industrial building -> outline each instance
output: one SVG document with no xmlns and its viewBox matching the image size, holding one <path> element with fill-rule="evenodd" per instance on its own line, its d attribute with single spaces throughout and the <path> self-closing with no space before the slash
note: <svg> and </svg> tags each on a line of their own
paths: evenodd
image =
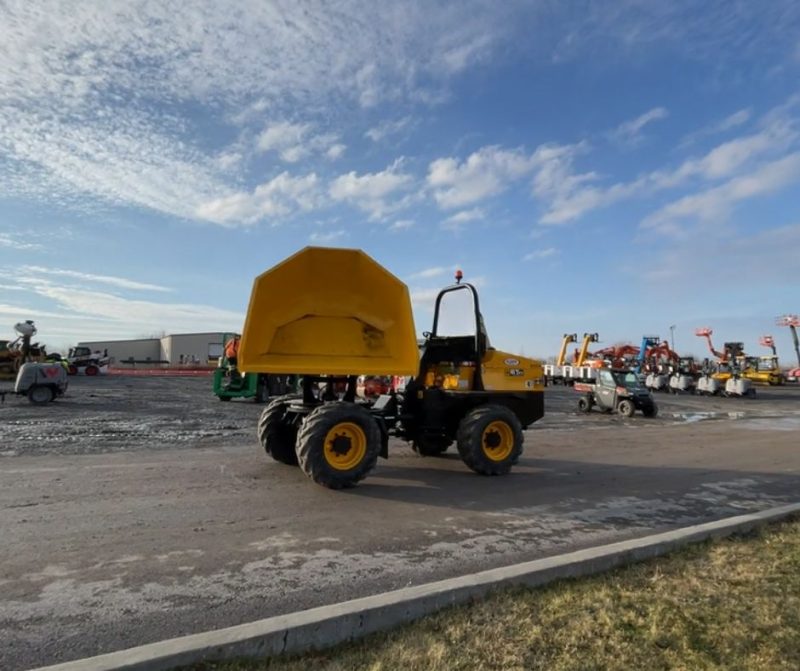
<svg viewBox="0 0 800 671">
<path fill-rule="evenodd" d="M 214 365 L 223 352 L 224 332 L 172 334 L 157 338 L 98 341 L 84 341 L 79 343 L 78 347 L 88 347 L 93 351 L 104 353 L 109 357 L 111 366 L 140 365 L 144 364 L 177 366 L 183 364 Z"/>
</svg>

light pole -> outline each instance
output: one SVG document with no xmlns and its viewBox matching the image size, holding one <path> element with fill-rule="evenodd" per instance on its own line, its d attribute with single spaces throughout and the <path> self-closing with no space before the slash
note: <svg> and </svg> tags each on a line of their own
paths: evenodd
<svg viewBox="0 0 800 671">
<path fill-rule="evenodd" d="M 672 350 L 676 352 L 677 352 L 677 349 L 674 338 L 674 331 L 676 327 L 676 325 L 672 325 L 669 327 L 670 333 L 670 341 L 672 346 Z"/>
</svg>

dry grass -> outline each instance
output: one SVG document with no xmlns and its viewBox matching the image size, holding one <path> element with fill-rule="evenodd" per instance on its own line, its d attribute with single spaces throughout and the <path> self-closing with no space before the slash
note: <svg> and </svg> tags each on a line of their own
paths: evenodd
<svg viewBox="0 0 800 671">
<path fill-rule="evenodd" d="M 381 671 L 484 669 L 546 669 L 550 671 L 657 669 L 733 669 L 775 671 L 800 669 L 800 521 L 780 525 L 758 534 L 690 548 L 674 555 L 588 579 L 560 582 L 538 590 L 518 589 L 497 594 L 482 602 L 447 610 L 396 630 L 322 652 L 292 658 L 207 664 L 191 667 L 195 671 L 349 671 L 357 669 Z"/>
</svg>

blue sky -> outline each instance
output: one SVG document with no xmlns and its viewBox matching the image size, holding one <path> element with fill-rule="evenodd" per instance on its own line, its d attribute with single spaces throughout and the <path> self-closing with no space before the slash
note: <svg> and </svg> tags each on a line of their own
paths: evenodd
<svg viewBox="0 0 800 671">
<path fill-rule="evenodd" d="M 740 340 L 758 354 L 758 335 L 773 332 L 784 360 L 792 360 L 789 333 L 773 324 L 777 314 L 800 312 L 800 39 L 800 4 L 787 0 L 766 3 L 621 0 L 617 2 L 265 2 L 203 3 L 99 2 L 76 5 L 0 0 L 0 332 L 7 336 L 18 319 L 36 319 L 42 341 L 56 348 L 84 339 L 143 336 L 161 332 L 240 329 L 253 277 L 308 243 L 362 248 L 410 285 L 419 332 L 430 327 L 432 299 L 458 266 L 479 288 L 493 344 L 531 355 L 554 355 L 563 332 L 598 331 L 604 344 L 639 341 L 644 332 L 667 336 L 673 324 L 679 351 L 705 352 L 693 329 L 710 325 L 717 341 Z"/>
</svg>

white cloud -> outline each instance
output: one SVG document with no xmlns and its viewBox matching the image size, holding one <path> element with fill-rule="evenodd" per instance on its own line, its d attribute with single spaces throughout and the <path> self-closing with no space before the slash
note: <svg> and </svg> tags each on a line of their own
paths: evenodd
<svg viewBox="0 0 800 671">
<path fill-rule="evenodd" d="M 749 121 L 752 115 L 752 110 L 749 108 L 743 108 L 714 123 L 688 134 L 681 142 L 679 146 L 685 148 L 703 138 L 723 133 L 743 125 Z"/>
<path fill-rule="evenodd" d="M 37 250 L 42 248 L 42 245 L 25 240 L 19 236 L 5 233 L 0 233 L 0 248 L 4 247 L 19 250 Z"/>
<path fill-rule="evenodd" d="M 113 0 L 97 3 L 9 0 L 3 4 L 0 41 L 0 196 L 38 196 L 56 204 L 96 201 L 140 207 L 178 217 L 195 218 L 208 204 L 240 200 L 244 181 L 233 169 L 246 170 L 248 157 L 219 156 L 207 130 L 221 130 L 214 122 L 243 124 L 253 152 L 252 126 L 266 119 L 286 119 L 302 109 L 310 120 L 335 119 L 354 105 L 435 103 L 446 97 L 450 82 L 465 70 L 518 49 L 543 60 L 563 59 L 612 42 L 622 55 L 640 52 L 643 46 L 668 43 L 692 57 L 720 58 L 724 47 L 738 58 L 749 58 L 755 49 L 780 51 L 792 38 L 797 3 L 777 0 L 769 3 L 715 3 L 703 12 L 693 12 L 686 2 L 622 4 L 610 9 L 599 3 L 579 13 L 548 3 L 465 1 L 457 3 L 431 3 L 420 0 L 389 4 L 360 0 L 315 4 L 242 0 L 234 5 L 187 0 L 182 4 Z M 331 138 L 321 150 L 309 146 L 312 131 L 300 141 L 273 150 L 286 161 L 297 162 L 316 152 L 336 158 L 339 141 Z M 476 201 L 454 186 L 441 188 L 443 201 L 466 199 L 446 207 L 460 207 Z M 494 194 L 510 176 L 499 174 L 499 184 L 476 178 L 476 185 Z"/>
<path fill-rule="evenodd" d="M 199 205 L 193 214 L 197 217 L 227 226 L 250 225 L 265 219 L 282 219 L 290 216 L 298 211 L 310 211 L 321 203 L 318 191 L 318 179 L 314 172 L 302 177 L 293 177 L 286 171 L 267 182 L 255 188 L 253 192 L 240 192 L 221 198 L 213 199 Z"/>
<path fill-rule="evenodd" d="M 284 121 L 268 125 L 257 138 L 256 145 L 258 150 L 263 152 L 276 151 L 282 160 L 289 163 L 295 163 L 315 153 L 323 153 L 331 159 L 338 158 L 345 151 L 346 146 L 338 142 L 339 135 L 331 133 L 312 133 L 313 125 L 309 123 L 298 124 Z"/>
<path fill-rule="evenodd" d="M 447 49 L 442 55 L 441 64 L 446 73 L 458 73 L 474 63 L 482 61 L 487 58 L 492 46 L 492 36 L 488 34 L 476 35 L 473 39 L 466 42 L 460 42 Z"/>
<path fill-rule="evenodd" d="M 411 116 L 406 116 L 399 119 L 385 121 L 367 130 L 364 134 L 365 137 L 377 143 L 389 137 L 408 129 L 412 124 L 412 120 Z"/>
<path fill-rule="evenodd" d="M 430 162 L 427 179 L 428 184 L 433 190 L 434 197 L 440 208 L 451 209 L 465 206 L 498 194 L 507 189 L 509 185 L 532 171 L 538 161 L 536 155 L 527 155 L 520 149 L 504 149 L 498 146 L 486 146 L 471 154 L 465 161 L 461 162 L 454 158 L 441 158 Z"/>
<path fill-rule="evenodd" d="M 412 2 L 389 8 L 368 1 L 349 0 L 330 7 L 323 5 L 310 10 L 305 4 L 244 1 L 233 7 L 197 2 L 184 2 L 179 13 L 173 7 L 155 3 L 141 4 L 110 0 L 95 6 L 65 6 L 56 2 L 11 2 L 4 13 L 0 43 L 6 45 L 0 77 L 0 89 L 13 97 L 69 94 L 68 104 L 113 86 L 159 97 L 166 93 L 181 99 L 248 100 L 266 110 L 288 100 L 295 103 L 338 95 L 355 101 L 377 86 L 381 92 L 393 89 L 393 97 L 415 91 L 422 76 L 453 74 L 486 55 L 488 48 L 514 27 L 511 12 L 500 12 L 480 0 L 471 0 L 454 7 Z M 374 82 L 361 73 L 365 62 L 375 71 Z"/>
<path fill-rule="evenodd" d="M 699 158 L 690 158 L 673 170 L 659 170 L 648 173 L 628 182 L 620 182 L 604 187 L 585 184 L 598 181 L 599 176 L 593 173 L 573 175 L 571 163 L 575 153 L 565 159 L 552 161 L 553 178 L 546 181 L 544 188 L 533 187 L 535 194 L 549 207 L 539 222 L 543 224 L 561 224 L 577 219 L 592 210 L 610 205 L 624 200 L 652 195 L 658 192 L 687 185 L 698 179 L 709 181 L 724 179 L 744 170 L 758 161 L 784 153 L 798 141 L 798 135 L 794 121 L 782 115 L 770 115 L 765 116 L 765 123 L 759 131 L 721 143 Z"/>
<path fill-rule="evenodd" d="M 464 224 L 474 221 L 483 219 L 485 215 L 484 211 L 478 207 L 467 210 L 463 210 L 449 217 L 442 222 L 442 229 L 457 231 L 463 228 Z"/>
<path fill-rule="evenodd" d="M 220 154 L 216 157 L 215 161 L 221 170 L 225 171 L 233 169 L 242 162 L 243 156 L 241 152 L 235 151 L 228 151 Z"/>
<path fill-rule="evenodd" d="M 642 131 L 646 125 L 665 118 L 669 116 L 668 110 L 663 107 L 656 107 L 631 120 L 625 122 L 619 125 L 612 133 L 612 137 L 618 141 L 628 144 L 635 144 L 641 140 L 642 136 Z"/>
<path fill-rule="evenodd" d="M 414 226 L 414 220 L 404 219 L 402 220 L 398 220 L 394 222 L 389 226 L 389 230 L 393 232 L 397 232 L 407 230 Z"/>
<path fill-rule="evenodd" d="M 725 289 L 742 280 L 742 268 L 757 268 L 758 272 L 747 274 L 747 286 L 756 292 L 762 287 L 781 286 L 785 288 L 798 284 L 796 269 L 797 251 L 800 247 L 800 224 L 793 224 L 747 234 L 740 232 L 733 236 L 725 226 L 706 227 L 692 232 L 670 245 L 655 258 L 638 268 L 634 271 L 655 287 L 669 287 L 671 291 L 679 288 L 693 294 L 697 293 L 697 249 L 712 245 L 716 253 L 705 255 L 703 259 L 703 285 L 706 291 L 719 287 Z"/>
<path fill-rule="evenodd" d="M 709 61 L 722 71 L 727 66 L 744 64 L 751 67 L 758 57 L 768 55 L 784 60 L 789 50 L 795 48 L 795 33 L 791 28 L 796 27 L 800 15 L 796 3 L 790 0 L 761 3 L 732 3 L 725 0 L 710 0 L 699 5 L 691 0 L 676 0 L 672 2 L 642 2 L 638 0 L 624 0 L 616 3 L 584 3 L 578 13 L 566 3 L 558 3 L 567 19 L 562 29 L 556 29 L 554 39 L 556 43 L 552 57 L 555 62 L 572 60 L 580 56 L 634 60 L 641 60 L 643 53 L 664 49 L 692 61 Z"/>
<path fill-rule="evenodd" d="M 312 127 L 310 124 L 295 124 L 288 122 L 280 122 L 269 125 L 265 128 L 257 138 L 257 148 L 262 151 L 280 150 L 300 144 Z"/>
<path fill-rule="evenodd" d="M 0 181 L 0 194 L 33 196 L 63 203 L 76 194 L 87 195 L 113 203 L 144 207 L 180 217 L 193 218 L 197 205 L 204 200 L 229 192 L 214 157 L 205 155 L 176 140 L 171 133 L 157 127 L 133 107 L 121 109 L 102 106 L 91 113 L 86 121 L 59 117 L 62 113 L 54 103 L 54 108 L 30 109 L 23 115 L 12 105 L 0 105 L 0 152 L 15 160 L 13 172 L 27 175 L 24 183 L 18 178 L 9 182 Z M 0 177 L 4 168 L 0 164 Z"/>
<path fill-rule="evenodd" d="M 408 276 L 409 280 L 429 279 L 443 275 L 452 270 L 451 268 L 438 266 L 424 269 Z"/>
<path fill-rule="evenodd" d="M 539 259 L 543 259 L 557 255 L 559 253 L 557 249 L 553 247 L 548 248 L 540 249 L 530 253 L 526 254 L 523 258 L 524 261 L 529 261 Z"/>
<path fill-rule="evenodd" d="M 28 265 L 22 267 L 20 270 L 22 274 L 27 275 L 33 274 L 38 275 L 46 275 L 63 277 L 80 280 L 93 283 L 98 283 L 125 289 L 164 292 L 172 291 L 172 289 L 159 285 L 151 284 L 114 276 L 101 275 L 62 269 L 41 267 L 41 266 Z"/>
<path fill-rule="evenodd" d="M 427 311 L 432 311 L 436 298 L 440 292 L 440 288 L 417 288 L 410 291 L 410 298 L 415 309 L 421 309 Z"/>
<path fill-rule="evenodd" d="M 347 236 L 347 231 L 339 229 L 339 230 L 324 232 L 314 232 L 309 236 L 309 240 L 313 243 L 330 243 Z"/>
<path fill-rule="evenodd" d="M 54 340 L 65 342 L 80 339 L 98 339 L 108 337 L 136 337 L 142 333 L 166 331 L 171 332 L 211 331 L 231 329 L 239 330 L 243 321 L 243 314 L 233 311 L 196 303 L 165 303 L 130 299 L 81 286 L 64 286 L 45 277 L 19 277 L 17 284 L 50 301 L 55 309 L 35 310 L 14 306 L 2 306 L 12 314 L 29 315 L 37 321 L 40 336 L 47 342 Z"/>
<path fill-rule="evenodd" d="M 716 133 L 723 132 L 739 126 L 747 122 L 751 118 L 752 112 L 748 107 L 737 111 L 722 120 L 711 128 L 711 132 Z"/>
<path fill-rule="evenodd" d="M 454 224 L 460 224 L 484 218 L 485 215 L 482 209 L 478 208 L 473 208 L 471 209 L 461 211 L 447 218 L 446 222 Z"/>
<path fill-rule="evenodd" d="M 642 224 L 644 228 L 658 229 L 670 233 L 681 232 L 676 227 L 676 222 L 684 219 L 717 220 L 729 213 L 736 204 L 741 201 L 775 192 L 788 185 L 800 180 L 800 151 L 775 161 L 765 164 L 749 174 L 736 177 L 717 187 L 681 198 L 667 205 L 645 218 Z"/>
<path fill-rule="evenodd" d="M 337 143 L 332 145 L 326 150 L 325 154 L 329 159 L 334 160 L 338 159 L 343 155 L 347 148 L 345 144 Z"/>
<path fill-rule="evenodd" d="M 387 198 L 407 189 L 412 184 L 412 177 L 402 172 L 402 160 L 397 160 L 385 170 L 375 173 L 367 173 L 360 175 L 353 171 L 335 178 L 330 184 L 328 192 L 333 201 L 347 202 L 370 214 L 371 219 L 379 219 L 395 210 L 398 203 L 388 203 Z"/>
<path fill-rule="evenodd" d="M 458 8 L 414 1 L 391 7 L 362 0 L 347 0 L 335 7 L 322 5 L 311 10 L 303 4 L 244 1 L 232 6 L 186 1 L 177 12 L 173 5 L 115 0 L 89 5 L 69 6 L 53 0 L 32 3 L 12 0 L 4 4 L 0 26 L 0 167 L 0 195 L 38 197 L 63 204 L 95 200 L 146 208 L 178 217 L 193 218 L 209 203 L 240 200 L 241 174 L 231 181 L 232 168 L 247 169 L 245 157 L 208 148 L 208 120 L 238 121 L 246 126 L 264 118 L 287 118 L 296 109 L 308 110 L 309 118 L 321 118 L 321 111 L 348 105 L 355 101 L 373 105 L 385 101 L 420 101 L 428 93 L 444 90 L 451 75 L 481 59 L 515 26 L 507 12 L 498 12 L 480 0 L 469 0 Z M 286 162 L 297 162 L 316 152 L 335 160 L 345 149 L 334 133 L 315 135 L 305 124 L 284 122 L 286 126 L 264 130 L 258 140 L 261 151 L 276 151 Z M 463 54 L 453 47 L 471 45 Z"/>
</svg>

